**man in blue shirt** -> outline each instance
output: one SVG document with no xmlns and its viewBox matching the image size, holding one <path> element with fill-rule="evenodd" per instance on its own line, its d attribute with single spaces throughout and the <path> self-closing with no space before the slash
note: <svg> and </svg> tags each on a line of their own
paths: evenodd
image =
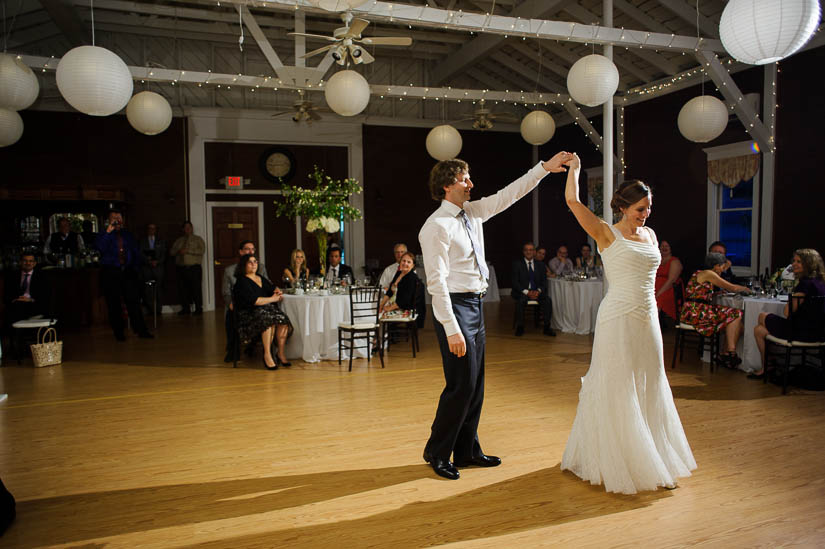
<svg viewBox="0 0 825 549">
<path fill-rule="evenodd" d="M 129 231 L 124 229 L 123 217 L 119 211 L 111 210 L 109 214 L 105 232 L 99 234 L 95 244 L 101 255 L 101 268 L 100 281 L 107 305 L 109 321 L 117 341 L 125 341 L 124 324 L 122 313 L 121 299 L 125 302 L 132 328 L 140 338 L 150 339 L 154 337 L 147 329 L 139 303 L 140 289 L 140 266 L 143 260 L 135 238 Z"/>
</svg>

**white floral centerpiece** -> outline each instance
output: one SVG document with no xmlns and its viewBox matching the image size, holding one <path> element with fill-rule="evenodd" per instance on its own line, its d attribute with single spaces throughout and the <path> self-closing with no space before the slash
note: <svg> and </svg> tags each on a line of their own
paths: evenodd
<svg viewBox="0 0 825 549">
<path fill-rule="evenodd" d="M 319 252 L 321 274 L 325 275 L 325 264 L 328 239 L 328 234 L 340 231 L 340 221 L 358 220 L 363 216 L 358 209 L 350 205 L 349 199 L 351 195 L 360 193 L 362 189 L 358 181 L 351 178 L 335 181 L 316 165 L 308 178 L 316 183 L 313 189 L 282 184 L 283 200 L 275 202 L 277 216 L 301 217 L 306 220 L 306 230 L 316 235 Z"/>
</svg>

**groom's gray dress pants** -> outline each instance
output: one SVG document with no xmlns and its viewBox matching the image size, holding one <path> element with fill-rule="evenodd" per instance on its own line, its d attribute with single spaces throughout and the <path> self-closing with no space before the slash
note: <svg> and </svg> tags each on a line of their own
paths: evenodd
<svg viewBox="0 0 825 549">
<path fill-rule="evenodd" d="M 446 334 L 441 323 L 434 319 L 434 325 L 442 357 L 446 385 L 441 394 L 436 415 L 425 451 L 433 457 L 448 460 L 453 453 L 455 461 L 463 461 L 482 454 L 477 435 L 477 430 L 484 397 L 484 366 L 486 335 L 482 305 L 482 294 L 450 294 L 453 311 L 466 342 L 466 354 L 461 358 L 450 352 Z"/>
</svg>

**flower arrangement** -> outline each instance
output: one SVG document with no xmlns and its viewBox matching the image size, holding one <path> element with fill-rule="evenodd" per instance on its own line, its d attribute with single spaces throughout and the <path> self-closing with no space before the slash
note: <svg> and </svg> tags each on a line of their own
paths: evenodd
<svg viewBox="0 0 825 549">
<path fill-rule="evenodd" d="M 358 181 L 352 178 L 334 180 L 316 165 L 308 178 L 315 183 L 314 188 L 307 188 L 282 184 L 283 199 L 276 202 L 276 215 L 294 218 L 299 216 L 307 220 L 306 225 L 307 231 L 315 234 L 318 244 L 322 275 L 325 274 L 325 264 L 328 233 L 337 233 L 340 229 L 340 222 L 360 219 L 362 215 L 360 211 L 349 204 L 349 196 L 360 193 L 362 189 Z"/>
</svg>

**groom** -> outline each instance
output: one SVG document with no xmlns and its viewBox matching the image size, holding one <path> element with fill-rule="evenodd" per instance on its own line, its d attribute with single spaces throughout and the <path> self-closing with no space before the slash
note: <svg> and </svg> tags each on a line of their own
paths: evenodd
<svg viewBox="0 0 825 549">
<path fill-rule="evenodd" d="M 481 300 L 486 292 L 489 273 L 484 257 L 483 223 L 496 214 L 506 209 L 533 189 L 546 174 L 567 171 L 563 165 L 573 154 L 561 151 L 548 161 L 538 164 L 523 176 L 495 194 L 470 203 L 471 182 L 468 163 L 458 159 L 440 161 L 432 169 L 429 182 L 432 198 L 441 205 L 425 222 L 419 234 L 428 288 L 432 298 L 435 329 L 441 352 L 446 385 L 440 398 L 431 434 L 424 451 L 424 460 L 430 464 L 437 475 L 450 479 L 459 479 L 458 467 L 472 466 L 493 467 L 501 463 L 500 458 L 483 454 L 477 435 L 477 430 L 483 401 L 484 381 L 485 329 Z"/>
</svg>

